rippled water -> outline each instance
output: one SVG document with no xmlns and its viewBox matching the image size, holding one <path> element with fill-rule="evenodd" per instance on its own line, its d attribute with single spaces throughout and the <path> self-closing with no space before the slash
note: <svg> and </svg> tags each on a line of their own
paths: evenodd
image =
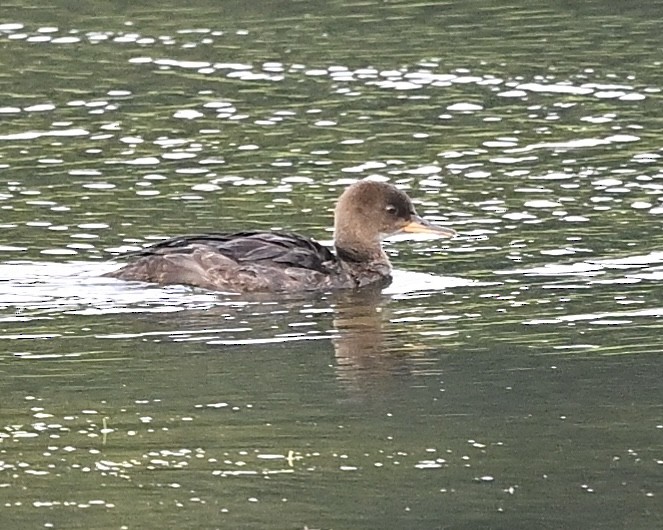
<svg viewBox="0 0 663 530">
<path fill-rule="evenodd" d="M 499 4 L 477 1 L 442 3 L 301 2 L 289 3 L 198 2 L 190 7 L 163 1 L 158 9 L 93 2 L 89 6 L 3 7 L 0 23 L 0 344 L 3 398 L 0 416 L 0 498 L 3 527 L 142 528 L 155 526 L 229 528 L 655 528 L 663 525 L 663 420 L 660 391 L 663 176 L 660 165 L 661 95 L 660 8 L 656 2 L 635 6 L 612 2 Z M 170 235 L 251 228 L 296 230 L 329 242 L 333 203 L 346 184 L 368 176 L 391 180 L 410 192 L 421 215 L 459 230 L 456 240 L 395 238 L 385 244 L 396 270 L 393 284 L 382 292 L 243 297 L 175 287 L 161 288 L 100 278 L 117 254 Z"/>
</svg>

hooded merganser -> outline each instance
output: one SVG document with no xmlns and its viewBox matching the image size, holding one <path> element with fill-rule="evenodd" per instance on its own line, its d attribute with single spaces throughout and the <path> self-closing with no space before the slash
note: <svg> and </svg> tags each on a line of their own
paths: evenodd
<svg viewBox="0 0 663 530">
<path fill-rule="evenodd" d="M 104 275 L 120 279 L 150 282 L 163 285 L 181 284 L 228 292 L 287 292 L 360 288 L 367 285 L 387 285 L 391 280 L 391 263 L 380 245 L 383 238 L 400 232 L 433 234 L 444 237 L 454 237 L 455 230 L 434 225 L 418 216 L 408 195 L 391 184 L 369 180 L 362 180 L 348 187 L 340 197 L 335 208 L 334 239 L 335 255 L 330 249 L 307 237 L 292 233 L 249 231 L 230 234 L 214 233 L 171 238 L 129 254 L 137 259 L 118 270 Z"/>
</svg>

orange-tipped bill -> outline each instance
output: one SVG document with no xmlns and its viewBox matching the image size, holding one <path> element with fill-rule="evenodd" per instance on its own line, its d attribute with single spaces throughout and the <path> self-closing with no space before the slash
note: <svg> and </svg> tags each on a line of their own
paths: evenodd
<svg viewBox="0 0 663 530">
<path fill-rule="evenodd" d="M 442 237 L 453 237 L 457 235 L 456 231 L 452 229 L 436 225 L 418 216 L 413 216 L 411 222 L 404 226 L 401 230 L 401 232 L 410 233 L 414 233 L 436 235 Z"/>
</svg>

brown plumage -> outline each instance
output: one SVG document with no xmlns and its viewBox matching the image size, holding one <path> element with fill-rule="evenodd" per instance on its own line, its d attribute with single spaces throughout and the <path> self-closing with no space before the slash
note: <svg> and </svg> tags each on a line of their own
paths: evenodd
<svg viewBox="0 0 663 530">
<path fill-rule="evenodd" d="M 391 279 L 391 265 L 381 246 L 382 238 L 399 232 L 428 233 L 446 237 L 456 235 L 453 230 L 434 225 L 418 216 L 409 197 L 391 184 L 367 180 L 363 180 L 348 187 L 339 199 L 335 211 L 335 253 L 311 239 L 294 233 L 251 231 L 228 234 L 213 233 L 172 238 L 129 254 L 134 260 L 118 270 L 105 275 L 124 280 L 134 280 L 162 284 L 181 284 L 228 292 L 287 292 L 357 288 L 372 284 L 387 285 Z"/>
</svg>

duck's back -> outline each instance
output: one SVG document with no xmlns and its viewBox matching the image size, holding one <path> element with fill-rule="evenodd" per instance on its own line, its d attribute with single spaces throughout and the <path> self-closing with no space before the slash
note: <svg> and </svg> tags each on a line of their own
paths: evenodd
<svg viewBox="0 0 663 530">
<path fill-rule="evenodd" d="M 134 261 L 107 275 L 120 279 L 152 282 L 164 285 L 171 284 L 183 284 L 221 291 L 242 292 L 316 290 L 322 289 L 354 287 L 354 280 L 346 272 L 337 257 L 327 248 L 308 238 L 292 233 L 252 231 L 232 234 L 213 233 L 193 236 L 184 236 L 166 240 L 131 254 Z"/>
</svg>

